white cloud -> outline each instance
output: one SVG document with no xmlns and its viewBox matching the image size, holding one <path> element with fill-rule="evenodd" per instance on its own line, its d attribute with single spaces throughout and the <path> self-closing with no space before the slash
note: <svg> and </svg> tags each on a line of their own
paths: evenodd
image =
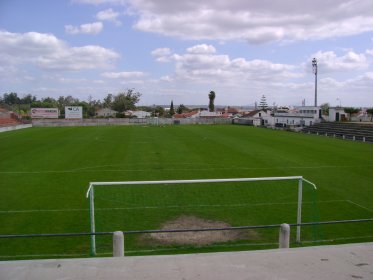
<svg viewBox="0 0 373 280">
<path fill-rule="evenodd" d="M 275 80 L 296 78 L 302 75 L 294 72 L 296 67 L 286 64 L 279 64 L 264 60 L 247 60 L 243 58 L 238 58 L 232 59 L 227 55 L 217 54 L 214 46 L 202 44 L 188 48 L 184 54 L 175 54 L 165 53 L 166 58 L 175 63 L 175 70 L 174 77 L 167 76 L 167 81 L 174 80 L 187 80 L 205 83 L 210 83 L 215 80 L 232 84 L 237 83 L 239 84 L 245 81 L 256 81 L 260 80 L 267 81 L 268 79 Z M 158 55 L 157 60 L 162 62 L 162 51 L 157 50 Z"/>
<path fill-rule="evenodd" d="M 112 66 L 113 62 L 120 58 L 119 54 L 111 50 L 99 46 L 91 45 L 79 47 L 71 47 L 51 34 L 47 34 L 34 32 L 24 33 L 13 33 L 5 31 L 0 31 L 0 62 L 15 66 L 22 64 L 28 64 L 35 65 L 42 69 L 50 70 L 71 71 L 77 71 L 87 69 L 107 68 Z"/>
<path fill-rule="evenodd" d="M 115 79 L 125 79 L 140 78 L 145 76 L 146 74 L 143 72 L 135 71 L 131 71 L 133 72 L 108 72 L 102 73 L 102 76 L 106 78 Z"/>
<path fill-rule="evenodd" d="M 210 1 L 206 5 L 206 1 L 192 0 L 182 2 L 171 0 L 128 0 L 132 10 L 137 11 L 138 19 L 134 26 L 139 30 L 188 39 L 200 40 L 205 39 L 227 40 L 236 39 L 243 39 L 253 43 L 261 43 L 284 40 L 301 40 L 318 39 L 358 34 L 373 30 L 373 14 L 368 11 L 373 11 L 373 2 L 369 0 L 336 0 L 326 1 L 322 0 L 306 1 L 293 0 L 271 1 L 251 1 L 243 0 L 221 1 Z"/>
<path fill-rule="evenodd" d="M 212 54 L 216 52 L 216 48 L 211 45 L 201 44 L 202 45 L 198 45 L 188 48 L 187 51 L 188 53 L 195 54 Z"/>
<path fill-rule="evenodd" d="M 91 23 L 83 24 L 78 27 L 77 27 L 70 25 L 65 25 L 65 29 L 66 33 L 75 35 L 76 34 L 86 34 L 95 35 L 101 32 L 103 28 L 103 26 L 102 22 L 93 22 L 95 23 Z"/>
<path fill-rule="evenodd" d="M 99 5 L 104 4 L 125 5 L 124 4 L 128 1 L 124 0 L 72 0 L 73 2 L 83 4 Z"/>
<path fill-rule="evenodd" d="M 353 51 L 348 51 L 341 56 L 337 56 L 336 52 L 330 51 L 326 51 L 324 52 L 320 51 L 313 55 L 317 60 L 319 69 L 324 72 L 334 72 L 352 70 L 357 70 L 366 69 L 369 65 L 366 56 L 363 54 L 359 54 Z"/>
<path fill-rule="evenodd" d="M 101 21 L 109 21 L 114 23 L 119 26 L 122 23 L 116 18 L 118 18 L 120 14 L 119 13 L 114 11 L 114 10 L 110 8 L 111 9 L 104 10 L 97 13 L 96 18 Z"/>
<path fill-rule="evenodd" d="M 169 62 L 171 58 L 170 56 L 171 54 L 171 49 L 167 48 L 158 48 L 154 50 L 151 53 L 152 56 L 156 57 L 156 60 L 159 62 Z"/>
</svg>

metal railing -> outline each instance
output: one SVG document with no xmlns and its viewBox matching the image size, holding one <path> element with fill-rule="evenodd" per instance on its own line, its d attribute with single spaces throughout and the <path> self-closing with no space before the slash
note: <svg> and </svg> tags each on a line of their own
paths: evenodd
<svg viewBox="0 0 373 280">
<path fill-rule="evenodd" d="M 65 237 L 88 236 L 113 235 L 113 257 L 120 257 L 124 256 L 124 236 L 134 234 L 159 233 L 171 233 L 194 232 L 219 231 L 238 230 L 278 228 L 280 229 L 279 234 L 279 248 L 290 248 L 290 227 L 296 227 L 341 224 L 353 223 L 372 222 L 373 218 L 368 218 L 366 219 L 345 220 L 333 221 L 311 222 L 302 223 L 262 225 L 229 227 L 211 228 L 183 229 L 175 229 L 141 230 L 106 232 L 82 233 L 68 233 L 46 234 L 28 234 L 0 235 L 0 239 L 28 238 L 49 237 Z"/>
</svg>

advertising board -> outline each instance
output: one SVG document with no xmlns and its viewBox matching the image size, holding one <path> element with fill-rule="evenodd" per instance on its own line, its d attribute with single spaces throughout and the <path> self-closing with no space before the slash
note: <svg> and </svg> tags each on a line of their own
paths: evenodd
<svg viewBox="0 0 373 280">
<path fill-rule="evenodd" d="M 66 106 L 65 109 L 65 119 L 82 119 L 83 117 L 83 108 L 80 106 Z"/>
<path fill-rule="evenodd" d="M 35 119 L 38 118 L 51 118 L 55 119 L 58 118 L 59 114 L 59 112 L 58 108 L 31 108 L 31 118 Z"/>
</svg>

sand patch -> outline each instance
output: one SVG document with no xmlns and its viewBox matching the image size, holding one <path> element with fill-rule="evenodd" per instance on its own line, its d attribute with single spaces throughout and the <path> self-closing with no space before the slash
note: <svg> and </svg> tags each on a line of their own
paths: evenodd
<svg viewBox="0 0 373 280">
<path fill-rule="evenodd" d="M 170 233 L 151 233 L 143 236 L 148 242 L 153 243 L 173 245 L 207 245 L 215 243 L 219 243 L 247 239 L 258 239 L 258 233 L 253 230 L 225 230 L 223 231 L 213 231 Z M 225 222 L 204 219 L 193 216 L 183 215 L 175 219 L 167 222 L 162 225 L 161 229 L 167 230 L 172 229 L 188 229 L 211 228 L 219 228 L 230 227 L 231 225 Z"/>
</svg>

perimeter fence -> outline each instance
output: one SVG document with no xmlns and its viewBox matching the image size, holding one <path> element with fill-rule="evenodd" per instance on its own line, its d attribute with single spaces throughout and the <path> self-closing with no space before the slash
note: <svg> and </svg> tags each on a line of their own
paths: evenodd
<svg viewBox="0 0 373 280">
<path fill-rule="evenodd" d="M 123 231 L 107 232 L 81 233 L 37 234 L 24 234 L 4 235 L 0 235 L 0 240 L 9 239 L 17 239 L 52 238 L 82 237 L 99 236 L 112 236 L 113 243 L 112 253 L 101 254 L 100 256 L 111 255 L 114 257 L 122 257 L 126 255 L 136 255 L 136 252 L 130 251 L 125 251 L 125 238 L 131 235 L 148 234 L 173 233 L 178 234 L 188 232 L 200 232 L 223 231 L 251 230 L 256 229 L 279 229 L 278 242 L 271 243 L 272 248 L 277 247 L 280 249 L 284 248 L 297 247 L 308 246 L 313 244 L 291 243 L 290 238 L 290 234 L 291 228 L 298 227 L 317 226 L 321 226 L 343 224 L 350 224 L 372 222 L 373 218 L 369 218 L 367 219 L 344 220 L 334 221 L 310 222 L 304 223 L 263 225 L 249 226 L 226 227 L 216 228 L 200 228 L 178 229 L 171 229 L 167 230 L 163 229 L 157 230 L 141 230 Z M 55 257 L 89 257 L 88 253 L 84 254 L 76 255 L 60 254 L 62 255 L 26 255 L 4 256 L 0 256 L 0 259 L 38 258 Z M 323 244 L 323 241 L 329 241 L 329 245 L 334 240 L 317 240 L 315 245 Z M 162 254 L 162 249 L 157 252 Z"/>
</svg>

